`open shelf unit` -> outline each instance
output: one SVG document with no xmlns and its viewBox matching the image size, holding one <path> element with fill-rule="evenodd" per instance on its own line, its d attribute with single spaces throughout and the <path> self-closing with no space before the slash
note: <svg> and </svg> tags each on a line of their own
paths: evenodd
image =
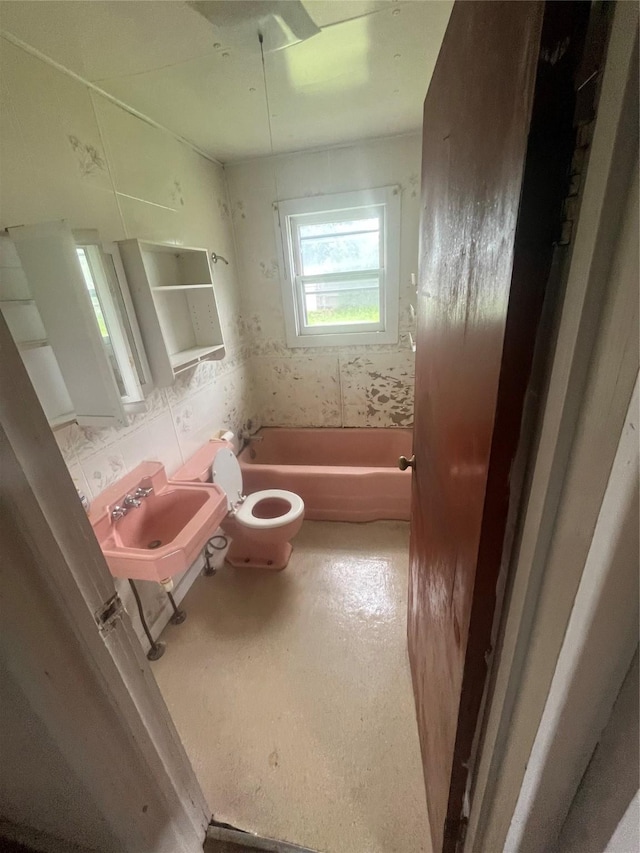
<svg viewBox="0 0 640 853">
<path fill-rule="evenodd" d="M 134 239 L 119 242 L 122 259 L 153 376 L 159 386 L 172 385 L 176 375 L 203 360 L 220 359 L 225 355 L 224 345 L 213 285 L 213 279 L 207 250 L 147 242 Z"/>
</svg>

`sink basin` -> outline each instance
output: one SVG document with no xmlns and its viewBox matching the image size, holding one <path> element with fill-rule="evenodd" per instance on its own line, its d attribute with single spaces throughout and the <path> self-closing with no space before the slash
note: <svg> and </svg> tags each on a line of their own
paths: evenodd
<svg viewBox="0 0 640 853">
<path fill-rule="evenodd" d="M 171 489 L 157 495 L 151 495 L 141 503 L 140 507 L 130 510 L 128 514 L 114 524 L 114 540 L 118 547 L 155 550 L 162 545 L 174 541 L 197 513 L 208 502 L 208 494 L 200 492 L 195 494 L 179 489 Z"/>
<path fill-rule="evenodd" d="M 227 513 L 226 495 L 214 484 L 192 486 L 168 482 L 164 468 L 160 463 L 145 462 L 103 492 L 91 505 L 90 520 L 112 575 L 116 577 L 146 580 L 163 581 L 187 569 L 195 560 L 207 541 L 215 532 Z M 133 493 L 143 483 L 154 490 L 140 501 L 140 507 L 131 507 L 123 517 L 113 520 L 111 513 L 115 505 L 122 505 L 125 495 Z"/>
</svg>

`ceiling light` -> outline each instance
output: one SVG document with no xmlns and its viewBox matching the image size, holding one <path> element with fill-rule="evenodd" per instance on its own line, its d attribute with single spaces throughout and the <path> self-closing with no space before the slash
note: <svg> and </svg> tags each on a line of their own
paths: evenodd
<svg viewBox="0 0 640 853">
<path fill-rule="evenodd" d="M 257 34 L 263 35 L 265 52 L 277 51 L 306 40 L 321 32 L 299 0 L 218 0 L 195 0 L 188 4 L 218 29 L 226 44 L 245 49 L 254 47 Z"/>
</svg>

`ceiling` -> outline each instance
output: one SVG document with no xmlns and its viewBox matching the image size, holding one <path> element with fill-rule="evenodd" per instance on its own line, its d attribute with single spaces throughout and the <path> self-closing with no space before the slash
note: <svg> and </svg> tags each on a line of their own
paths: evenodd
<svg viewBox="0 0 640 853">
<path fill-rule="evenodd" d="M 307 40 L 265 55 L 266 94 L 256 27 L 245 27 L 241 35 L 229 26 L 211 23 L 186 3 L 169 0 L 83 0 L 79 2 L 25 2 L 10 0 L 0 3 L 0 28 L 186 139 L 212 157 L 223 162 L 337 144 L 420 129 L 422 105 L 453 3 L 448 0 L 306 0 L 303 5 L 321 32 Z M 243 0 L 227 0 L 236 7 Z"/>
</svg>

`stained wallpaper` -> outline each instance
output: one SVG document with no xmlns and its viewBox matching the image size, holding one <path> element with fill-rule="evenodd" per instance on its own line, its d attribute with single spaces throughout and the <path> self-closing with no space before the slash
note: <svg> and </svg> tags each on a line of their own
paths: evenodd
<svg viewBox="0 0 640 853">
<path fill-rule="evenodd" d="M 243 297 L 243 323 L 251 356 L 251 371 L 256 391 L 256 407 L 262 424 L 276 426 L 362 426 L 385 427 L 412 425 L 413 416 L 414 357 L 408 335 L 414 329 L 410 306 L 416 297 L 410 274 L 416 272 L 418 253 L 420 135 L 410 135 L 313 152 L 266 158 L 226 166 L 231 202 L 228 214 L 233 223 L 238 249 L 239 276 Z M 401 197 L 400 341 L 392 345 L 306 348 L 287 348 L 281 294 L 281 255 L 273 212 L 274 201 L 392 185 L 398 186 Z"/>
</svg>

